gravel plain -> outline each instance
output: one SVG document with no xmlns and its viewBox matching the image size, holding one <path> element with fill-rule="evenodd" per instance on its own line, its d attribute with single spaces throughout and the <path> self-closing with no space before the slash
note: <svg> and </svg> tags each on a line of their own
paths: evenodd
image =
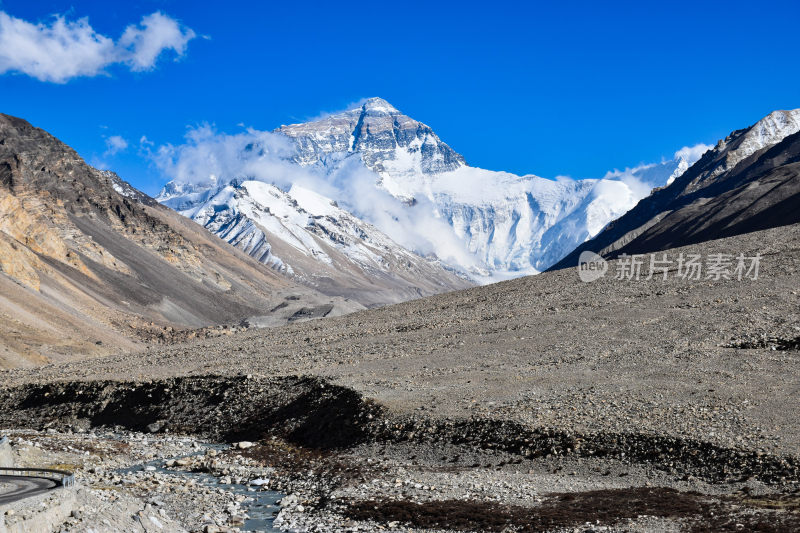
<svg viewBox="0 0 800 533">
<path fill-rule="evenodd" d="M 274 468 L 274 487 L 298 498 L 283 507 L 277 523 L 288 531 L 446 530 L 451 531 L 789 531 L 799 529 L 800 419 L 798 415 L 800 312 L 800 227 L 795 224 L 667 252 L 762 255 L 758 280 L 681 280 L 673 270 L 666 280 L 616 280 L 614 262 L 605 278 L 586 285 L 569 269 L 323 320 L 270 329 L 252 329 L 223 337 L 75 363 L 1 372 L 0 427 L 34 426 L 36 430 L 118 425 L 130 430 L 193 434 L 218 443 L 252 439 L 257 445 L 240 453 L 264 468 Z"/>
</svg>

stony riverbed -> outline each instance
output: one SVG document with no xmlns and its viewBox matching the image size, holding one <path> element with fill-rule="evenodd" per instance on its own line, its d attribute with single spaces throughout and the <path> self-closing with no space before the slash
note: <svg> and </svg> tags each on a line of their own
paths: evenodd
<svg viewBox="0 0 800 533">
<path fill-rule="evenodd" d="M 756 479 L 719 483 L 614 459 L 595 460 L 567 455 L 528 459 L 502 450 L 454 445 L 425 445 L 418 443 L 365 443 L 335 454 L 296 446 L 277 438 L 220 446 L 189 436 L 89 429 L 74 431 L 9 431 L 17 463 L 75 469 L 79 486 L 78 504 L 63 529 L 70 531 L 98 531 L 97 526 L 126 531 L 329 531 L 333 532 L 382 531 L 701 531 L 712 517 L 723 531 L 763 530 L 786 531 L 799 526 L 800 493 L 795 485 L 785 485 L 780 492 Z"/>
</svg>

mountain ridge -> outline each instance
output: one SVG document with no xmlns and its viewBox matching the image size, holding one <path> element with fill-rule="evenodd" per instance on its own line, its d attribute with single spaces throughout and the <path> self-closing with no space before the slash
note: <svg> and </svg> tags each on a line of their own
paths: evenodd
<svg viewBox="0 0 800 533">
<path fill-rule="evenodd" d="M 795 157 L 800 145 L 800 109 L 788 111 L 774 111 L 751 126 L 731 133 L 670 185 L 658 189 L 592 239 L 577 248 L 552 267 L 557 269 L 575 266 L 580 253 L 589 250 L 607 257 L 613 257 L 622 253 L 646 253 L 674 247 L 792 223 L 797 220 L 796 210 L 790 206 L 797 204 L 800 192 Z M 779 214 L 775 209 L 778 204 L 786 206 Z"/>
</svg>

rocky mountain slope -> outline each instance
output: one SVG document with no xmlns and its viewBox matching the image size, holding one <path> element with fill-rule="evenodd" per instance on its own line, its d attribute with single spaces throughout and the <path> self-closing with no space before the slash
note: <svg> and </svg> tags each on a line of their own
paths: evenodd
<svg viewBox="0 0 800 533">
<path fill-rule="evenodd" d="M 608 256 L 651 252 L 793 223 L 800 222 L 800 113 L 798 109 L 790 111 L 775 111 L 749 128 L 734 131 L 667 187 L 655 191 L 629 212 L 609 225 L 605 230 L 563 259 L 554 268 L 575 267 L 579 253 L 588 250 Z"/>
<path fill-rule="evenodd" d="M 298 285 L 219 240 L 201 227 L 167 209 L 110 173 L 98 171 L 85 163 L 71 148 L 21 119 L 0 114 L 0 326 L 0 367 L 44 363 L 57 360 L 98 355 L 121 349 L 134 350 L 140 342 L 179 328 L 196 328 L 212 324 L 236 322 L 258 315 L 264 323 L 284 322 L 305 307 L 304 315 L 315 314 L 307 309 L 325 307 L 329 315 L 360 308 L 358 304 L 330 298 Z"/>
<path fill-rule="evenodd" d="M 273 133 L 291 142 L 281 158 L 294 164 L 294 171 L 284 164 L 278 173 L 272 168 L 257 179 L 279 186 L 290 198 L 295 186 L 312 177 L 330 196 L 342 209 L 325 217 L 332 225 L 349 226 L 354 217 L 373 226 L 371 239 L 387 243 L 380 253 L 385 258 L 395 253 L 410 261 L 404 248 L 443 263 L 480 283 L 534 273 L 546 268 L 636 204 L 652 187 L 661 186 L 680 175 L 698 157 L 689 153 L 676 154 L 675 160 L 610 174 L 603 180 L 550 180 L 531 175 L 521 176 L 471 167 L 428 126 L 405 115 L 381 98 L 370 98 L 356 108 L 307 123 L 282 126 Z M 282 234 L 265 231 L 264 217 L 246 215 L 238 205 L 260 203 L 240 181 L 253 178 L 254 168 L 264 161 L 263 137 L 256 136 L 240 150 L 239 165 L 227 168 L 228 176 L 198 176 L 204 169 L 189 174 L 195 181 L 172 180 L 157 198 L 268 264 L 289 268 L 309 278 L 308 270 L 295 267 L 297 260 L 283 257 L 274 250 L 286 242 Z M 311 229 L 320 244 L 336 247 L 336 240 Z M 250 226 L 248 232 L 230 231 L 232 213 L 239 217 L 236 227 Z M 299 226 L 288 230 L 292 233 L 309 232 L 301 216 Z M 417 260 L 411 261 L 415 269 L 432 270 Z M 360 256 L 348 255 L 351 262 L 362 268 Z M 400 245 L 391 246 L 378 230 Z M 222 189 L 230 184 L 237 194 Z M 367 277 L 372 276 L 372 265 L 367 265 Z M 424 286 L 422 294 L 435 292 Z M 437 282 L 442 289 L 447 283 Z"/>
</svg>

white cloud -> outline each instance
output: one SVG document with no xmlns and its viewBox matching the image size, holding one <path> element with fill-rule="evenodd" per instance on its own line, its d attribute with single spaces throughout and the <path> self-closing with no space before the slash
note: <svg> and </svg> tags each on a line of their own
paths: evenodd
<svg viewBox="0 0 800 533">
<path fill-rule="evenodd" d="M 159 55 L 166 50 L 172 49 L 178 56 L 182 56 L 185 52 L 188 42 L 196 36 L 195 32 L 189 28 L 183 29 L 177 21 L 160 12 L 156 12 L 144 17 L 138 26 L 128 26 L 119 41 L 118 46 L 125 50 L 127 54 L 126 62 L 136 71 L 148 70 L 153 68 Z"/>
<path fill-rule="evenodd" d="M 621 171 L 617 169 L 607 172 L 603 179 L 621 181 L 630 187 L 634 192 L 634 198 L 640 199 L 648 195 L 652 188 L 661 187 L 670 183 L 676 178 L 681 175 L 699 159 L 711 146 L 700 143 L 693 146 L 686 146 L 675 152 L 673 159 L 663 160 L 659 163 L 642 164 Z"/>
<path fill-rule="evenodd" d="M 95 32 L 85 18 L 70 22 L 59 16 L 48 26 L 41 24 L 33 24 L 10 16 L 4 12 L 0 12 L 0 73 L 11 71 L 18 71 L 43 81 L 63 82 L 73 77 L 84 75 L 96 75 L 110 62 L 109 57 L 116 57 L 116 49 L 112 40 Z"/>
<path fill-rule="evenodd" d="M 654 187 L 668 186 L 690 168 L 711 146 L 700 143 L 693 146 L 686 146 L 675 152 L 672 160 L 663 160 L 659 163 L 642 164 L 621 171 L 617 169 L 607 172 L 602 179 L 597 181 L 592 191 L 592 196 L 594 200 L 587 210 L 589 237 L 593 237 L 604 227 L 608 220 L 614 220 L 632 208 L 640 201 L 650 195 Z"/>
<path fill-rule="evenodd" d="M 683 147 L 675 153 L 672 159 L 664 159 L 659 163 L 647 163 L 621 170 L 615 169 L 606 173 L 602 179 L 595 181 L 585 213 L 587 234 L 586 239 L 593 237 L 603 229 L 609 221 L 614 220 L 633 208 L 640 201 L 650 195 L 655 187 L 663 187 L 670 184 L 696 162 L 710 146 L 701 143 L 690 147 Z"/>
<path fill-rule="evenodd" d="M 89 164 L 93 167 L 102 170 L 110 170 L 110 166 L 108 162 L 96 156 L 92 156 L 89 160 Z"/>
<path fill-rule="evenodd" d="M 344 112 L 360 108 L 369 98 L 362 98 L 348 104 L 342 108 L 332 111 L 324 111 L 315 115 L 303 118 L 301 122 L 314 122 L 324 120 L 330 116 L 340 114 Z"/>
<path fill-rule="evenodd" d="M 114 135 L 106 138 L 106 143 L 107 149 L 104 155 L 114 155 L 128 148 L 128 142 L 122 137 L 118 135 Z"/>
<path fill-rule="evenodd" d="M 703 143 L 699 143 L 693 146 L 686 146 L 675 152 L 674 157 L 676 160 L 683 159 L 687 161 L 690 166 L 696 162 L 707 151 L 714 147 Z"/>
<path fill-rule="evenodd" d="M 171 179 L 181 182 L 197 184 L 207 184 L 219 177 L 228 180 L 246 177 L 258 180 L 272 182 L 280 186 L 288 185 L 297 180 L 305 181 L 317 179 L 311 173 L 287 160 L 293 155 L 293 147 L 289 139 L 281 135 L 250 129 L 238 134 L 229 134 L 217 133 L 212 126 L 206 124 L 189 130 L 186 135 L 186 143 L 176 146 L 169 144 L 163 145 L 153 152 L 143 143 L 143 148 L 149 152 L 151 158 L 162 172 Z"/>
<path fill-rule="evenodd" d="M 670 185 L 696 162 L 701 158 L 704 153 L 714 147 L 701 143 L 695 145 L 690 147 L 686 146 L 674 153 L 674 160 L 677 161 L 677 167 L 676 169 L 667 181 L 667 185 Z"/>
<path fill-rule="evenodd" d="M 19 72 L 43 81 L 61 83 L 77 77 L 103 75 L 106 67 L 115 64 L 125 64 L 135 71 L 152 69 L 163 51 L 172 50 L 179 56 L 184 54 L 188 42 L 196 36 L 193 30 L 183 27 L 175 20 L 160 12 L 145 16 L 139 24 L 128 26 L 117 44 L 110 38 L 96 32 L 85 17 L 72 22 L 57 14 L 50 24 L 29 22 L 0 11 L 0 73 Z"/>
</svg>

